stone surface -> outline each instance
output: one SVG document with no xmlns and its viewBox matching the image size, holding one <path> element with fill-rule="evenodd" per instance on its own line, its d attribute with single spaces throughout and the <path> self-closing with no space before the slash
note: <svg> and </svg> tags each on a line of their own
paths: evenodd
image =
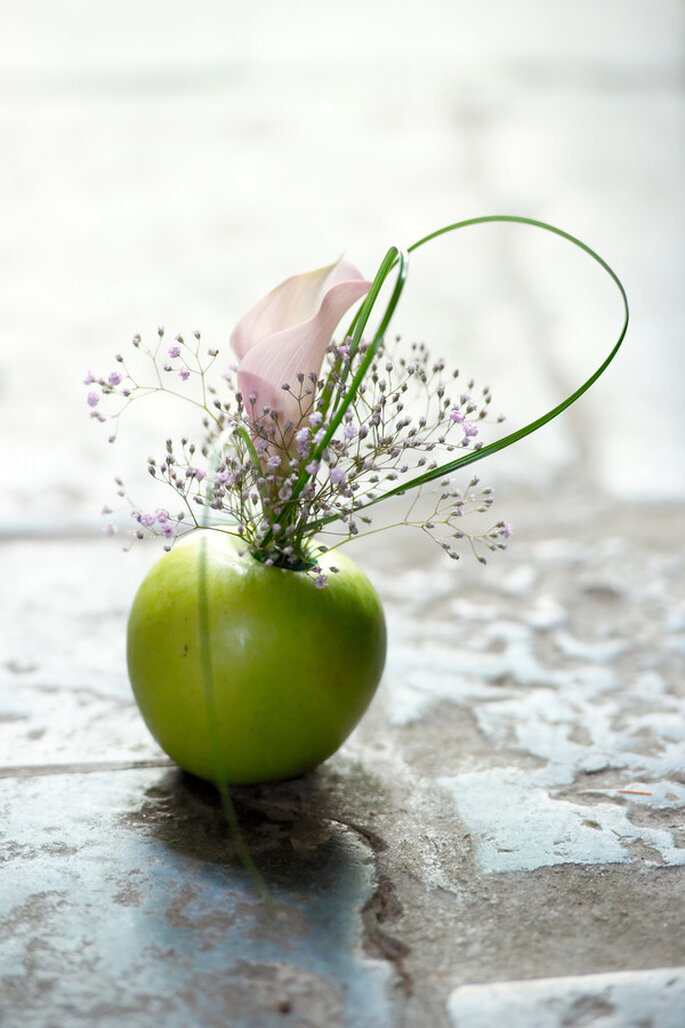
<svg viewBox="0 0 685 1028">
<path fill-rule="evenodd" d="M 513 1028 L 554 1028 L 558 1025 L 595 1025 L 601 1028 L 636 1028 L 647 1024 L 654 1028 L 680 1028 L 685 1007 L 685 969 L 674 968 L 657 971 L 636 972 L 523 982 L 512 985 L 467 986 L 454 991 L 448 1005 L 453 1027 L 484 1028 L 502 1022 Z"/>
<path fill-rule="evenodd" d="M 520 993 L 520 980 L 574 976 L 559 994 L 567 1005 L 580 1002 L 576 976 L 684 964 L 683 777 L 684 628 L 683 555 L 674 545 L 685 511 L 597 503 L 584 509 L 569 499 L 536 518 L 527 500 L 513 505 L 517 543 L 484 568 L 466 559 L 458 566 L 391 533 L 384 548 L 362 539 L 358 555 L 384 598 L 390 630 L 389 667 L 371 711 L 341 751 L 317 772 L 293 782 L 233 790 L 242 832 L 281 912 L 268 905 L 239 861 L 212 789 L 174 770 L 147 735 L 130 698 L 123 660 L 124 621 L 132 591 L 158 550 L 146 545 L 123 556 L 112 539 L 5 542 L 0 546 L 6 576 L 16 584 L 14 602 L 3 611 L 0 739 L 3 873 L 0 882 L 3 990 L 26 1024 L 47 1025 L 59 1013 L 69 1023 L 148 1023 L 152 1015 L 170 1023 L 272 1024 L 289 1013 L 297 1024 L 469 1024 L 474 993 L 461 991 L 462 984 L 500 982 L 491 1002 L 530 1003 L 547 1018 L 549 989 Z M 663 992 L 640 978 L 641 1002 L 658 1001 Z"/>
<path fill-rule="evenodd" d="M 266 908 L 245 871 L 231 859 L 220 810 L 197 784 L 187 787 L 178 773 L 117 769 L 84 774 L 75 767 L 49 776 L 9 778 L 0 783 L 3 830 L 10 840 L 0 887 L 3 921 L 3 1005 L 25 1024 L 144 1025 L 157 1018 L 170 1025 L 280 1023 L 287 1009 L 306 1025 L 346 1023 L 372 1025 L 392 1022 L 391 972 L 385 963 L 358 954 L 361 927 L 358 907 L 371 897 L 375 882 L 370 850 L 351 830 L 309 832 L 287 819 L 263 821 L 248 837 L 279 909 Z"/>
</svg>

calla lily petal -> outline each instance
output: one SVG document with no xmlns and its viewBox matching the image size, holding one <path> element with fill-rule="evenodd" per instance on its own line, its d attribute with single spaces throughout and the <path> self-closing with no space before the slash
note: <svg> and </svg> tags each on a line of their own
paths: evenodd
<svg viewBox="0 0 685 1028">
<path fill-rule="evenodd" d="M 290 420 L 296 425 L 312 406 L 315 384 L 308 380 L 311 375 L 317 378 L 334 330 L 344 313 L 369 290 L 371 284 L 363 279 L 342 282 L 329 289 L 317 313 L 303 323 L 269 336 L 252 346 L 238 368 L 238 385 L 245 401 L 250 396 L 255 396 L 254 413 L 259 418 L 265 405 L 278 409 L 283 424 Z M 311 400 L 307 402 L 306 397 L 298 398 L 307 388 L 311 389 Z M 305 381 L 301 387 L 297 377 L 301 374 L 305 376 Z M 284 383 L 290 385 L 290 392 L 283 390 Z"/>
<path fill-rule="evenodd" d="M 290 422 L 294 430 L 311 409 L 322 363 L 336 326 L 347 310 L 368 291 L 371 285 L 350 262 L 342 260 L 327 267 L 288 279 L 255 305 L 241 320 L 232 333 L 231 343 L 240 360 L 237 372 L 237 382 L 244 402 L 258 420 L 262 418 L 265 407 L 277 413 L 281 430 Z"/>
<path fill-rule="evenodd" d="M 316 314 L 327 291 L 332 287 L 343 282 L 364 281 L 360 272 L 348 261 L 340 260 L 333 264 L 313 271 L 288 278 L 259 301 L 246 313 L 233 330 L 230 343 L 237 356 L 241 360 L 252 347 L 266 337 L 303 323 Z M 366 283 L 366 292 L 371 284 Z"/>
<path fill-rule="evenodd" d="M 239 369 L 237 376 L 238 388 L 243 398 L 243 402 L 249 413 L 257 419 L 261 420 L 265 408 L 279 411 L 279 417 L 285 416 L 284 424 L 291 419 L 290 408 L 292 404 L 292 399 L 285 391 L 276 389 L 271 383 L 255 373 Z"/>
</svg>

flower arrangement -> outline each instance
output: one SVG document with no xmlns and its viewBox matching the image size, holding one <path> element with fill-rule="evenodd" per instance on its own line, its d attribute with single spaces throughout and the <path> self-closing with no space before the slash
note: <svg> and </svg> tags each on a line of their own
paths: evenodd
<svg viewBox="0 0 685 1028">
<path fill-rule="evenodd" d="M 149 475 L 171 488 L 181 512 L 132 510 L 135 536 L 160 535 L 167 551 L 146 576 L 134 600 L 128 622 L 127 661 L 133 692 L 145 721 L 162 748 L 183 768 L 217 784 L 236 851 L 263 895 L 270 896 L 241 835 L 228 786 L 291 777 L 320 764 L 341 745 L 369 705 L 384 667 L 386 638 L 382 604 L 364 573 L 339 548 L 351 540 L 373 530 L 372 509 L 391 497 L 407 497 L 407 509 L 397 524 L 417 526 L 456 560 L 462 542 L 484 563 L 484 552 L 503 549 L 512 530 L 500 519 L 477 533 L 466 531 L 464 514 L 488 515 L 494 498 L 471 472 L 465 484 L 455 482 L 454 475 L 544 426 L 588 390 L 617 354 L 628 327 L 628 302 L 621 282 L 602 258 L 578 239 L 547 223 L 511 216 L 489 216 L 456 223 L 435 231 L 404 251 L 391 246 L 371 281 L 345 260 L 283 282 L 248 311 L 231 334 L 232 364 L 212 381 L 219 350 L 204 347 L 200 333 L 168 343 L 162 328 L 151 348 L 135 335 L 132 346 L 152 365 L 152 382 L 145 384 L 120 353 L 107 377 L 86 376 L 91 417 L 115 426 L 109 440 L 114 442 L 120 417 L 133 401 L 161 392 L 185 399 L 199 412 L 203 435 L 199 441 L 166 439 L 163 454 L 147 459 Z M 503 420 L 491 414 L 492 394 L 431 357 L 425 345 L 388 341 L 388 328 L 407 280 L 409 254 L 447 232 L 495 221 L 524 224 L 558 235 L 581 249 L 605 270 L 620 291 L 625 316 L 617 342 L 595 372 L 566 399 L 522 428 L 486 443 L 484 426 Z M 338 322 L 355 304 L 359 305 L 339 343 L 332 341 Z M 327 532 L 338 537 L 336 550 L 321 541 Z M 122 481 L 117 480 L 120 499 L 131 503 Z"/>
<path fill-rule="evenodd" d="M 628 308 L 622 284 L 604 261 L 583 243 L 556 227 L 524 218 L 493 216 L 473 219 L 437 230 L 404 251 L 391 247 L 371 282 L 346 260 L 284 281 L 244 314 L 231 335 L 232 367 L 224 370 L 218 384 L 209 381 L 219 350 L 203 347 L 199 331 L 188 342 L 178 335 L 170 346 L 161 327 L 154 347 L 148 347 L 135 335 L 132 346 L 149 357 L 154 371 L 152 384 L 141 384 L 121 353 L 116 355 L 116 368 L 105 377 L 86 376 L 91 416 L 100 421 L 113 420 L 115 424 L 132 401 L 159 392 L 179 395 L 180 382 L 198 387 L 183 397 L 201 411 L 203 437 L 198 441 L 166 439 L 164 454 L 148 459 L 149 475 L 171 487 L 181 505 L 181 513 L 141 511 L 131 503 L 135 536 L 162 535 L 168 550 L 177 535 L 198 527 L 212 527 L 238 536 L 252 556 L 266 566 L 307 572 L 321 589 L 336 566 L 324 571 L 319 558 L 329 547 L 320 539 L 327 533 L 335 535 L 337 548 L 355 537 L 374 531 L 370 509 L 390 497 L 408 495 L 408 509 L 398 524 L 413 525 L 436 540 L 450 558 L 458 560 L 460 545 L 466 543 L 481 563 L 485 552 L 503 549 L 512 529 L 501 519 L 475 534 L 464 527 L 465 513 L 487 514 L 493 502 L 493 492 L 472 475 L 465 484 L 455 485 L 454 473 L 526 436 L 563 411 L 593 384 L 616 354 L 627 328 Z M 491 416 L 492 394 L 431 357 L 424 343 L 407 348 L 387 340 L 388 327 L 407 278 L 409 253 L 445 232 L 489 221 L 510 221 L 534 226 L 559 235 L 584 250 L 608 272 L 622 293 L 626 317 L 619 340 L 600 368 L 574 394 L 527 426 L 486 445 L 482 428 L 504 418 Z M 384 282 L 395 271 L 394 289 L 371 339 L 364 336 Z M 333 342 L 333 333 L 344 314 L 360 299 L 362 303 L 340 343 Z M 118 479 L 119 497 L 129 500 L 122 481 Z M 429 509 L 418 498 L 430 491 Z"/>
</svg>

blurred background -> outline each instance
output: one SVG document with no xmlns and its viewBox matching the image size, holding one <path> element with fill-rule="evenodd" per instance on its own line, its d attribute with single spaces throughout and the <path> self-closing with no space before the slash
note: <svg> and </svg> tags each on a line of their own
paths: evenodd
<svg viewBox="0 0 685 1028">
<path fill-rule="evenodd" d="M 371 277 L 390 243 L 408 244 L 443 224 L 482 214 L 518 214 L 552 222 L 585 240 L 613 266 L 629 291 L 633 321 L 623 352 L 598 385 L 566 417 L 496 459 L 483 477 L 508 489 L 597 491 L 619 498 L 660 501 L 685 498 L 683 392 L 685 112 L 683 93 L 685 7 L 680 0 L 499 0 L 348 1 L 333 6 L 306 0 L 104 2 L 27 0 L 0 10 L 0 432 L 4 443 L 0 529 L 42 532 L 99 525 L 100 506 L 113 498 L 113 474 L 145 482 L 145 457 L 184 424 L 184 410 L 142 404 L 113 448 L 106 444 L 108 429 L 89 420 L 83 380 L 88 369 L 105 375 L 137 331 L 152 343 L 160 323 L 171 337 L 196 330 L 229 361 L 227 341 L 234 322 L 258 297 L 286 276 L 347 256 Z M 417 254 L 394 329 L 429 342 L 432 350 L 491 388 L 511 430 L 574 390 L 608 352 L 621 326 L 620 298 L 608 278 L 580 252 L 528 227 L 487 226 L 469 229 Z"/>
</svg>

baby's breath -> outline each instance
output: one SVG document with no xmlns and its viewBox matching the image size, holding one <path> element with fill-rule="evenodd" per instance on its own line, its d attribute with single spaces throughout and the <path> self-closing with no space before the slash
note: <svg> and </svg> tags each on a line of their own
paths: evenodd
<svg viewBox="0 0 685 1028">
<path fill-rule="evenodd" d="M 110 443 L 116 439 L 120 418 L 133 401 L 164 392 L 183 399 L 197 408 L 201 431 L 196 441 L 166 439 L 160 452 L 147 457 L 147 473 L 175 493 L 174 509 L 140 510 L 133 502 L 118 478 L 118 496 L 131 507 L 134 537 L 161 536 L 168 550 L 178 534 L 203 525 L 238 534 L 255 557 L 266 565 L 308 571 L 321 587 L 326 581 L 316 558 L 329 547 L 319 539 L 329 534 L 338 546 L 378 530 L 367 512 L 389 494 L 402 495 L 402 486 L 418 474 L 437 468 L 452 454 L 481 447 L 483 426 L 503 419 L 491 415 L 491 390 L 448 370 L 442 360 L 433 360 L 424 342 L 404 347 L 400 338 L 378 348 L 342 419 L 333 417 L 369 348 L 362 342 L 351 356 L 350 342 L 330 346 L 320 377 L 299 374 L 281 387 L 295 399 L 299 416 L 285 422 L 279 410 L 256 406 L 255 396 L 242 396 L 229 369 L 214 380 L 210 377 L 219 350 L 205 347 L 197 331 L 189 342 L 179 335 L 169 344 L 161 327 L 154 345 L 146 346 L 137 334 L 131 346 L 147 359 L 150 375 L 144 380 L 121 354 L 116 354 L 114 370 L 101 377 L 86 375 L 91 418 L 112 424 Z M 464 545 L 483 563 L 485 552 L 504 549 L 511 529 L 501 520 L 476 533 L 465 528 L 465 515 L 488 514 L 493 502 L 492 489 L 481 486 L 476 476 L 461 486 L 447 476 L 421 488 L 410 487 L 407 511 L 393 526 L 413 526 L 437 542 L 450 558 L 457 560 Z"/>
</svg>

